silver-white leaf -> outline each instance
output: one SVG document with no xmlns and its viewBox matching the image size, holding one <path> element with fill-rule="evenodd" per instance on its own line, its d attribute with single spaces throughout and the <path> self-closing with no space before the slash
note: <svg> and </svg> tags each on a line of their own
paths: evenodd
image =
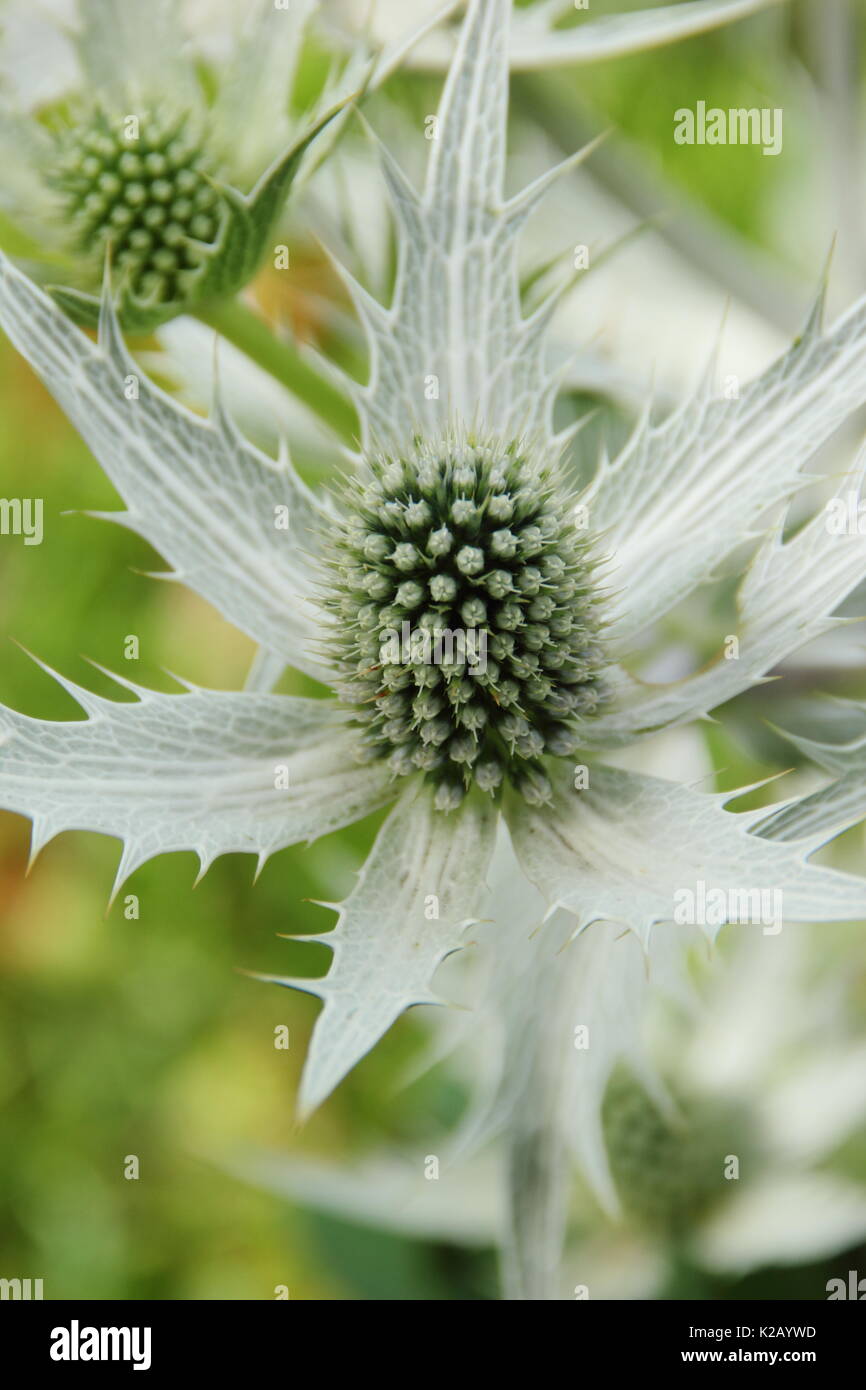
<svg viewBox="0 0 866 1390">
<path fill-rule="evenodd" d="M 707 381 L 694 397 L 657 426 L 645 417 L 620 456 L 600 468 L 585 498 L 593 529 L 603 534 L 611 555 L 609 583 L 614 593 L 611 638 L 620 650 L 627 649 L 635 635 L 711 576 L 737 547 L 754 535 L 762 515 L 803 485 L 802 467 L 855 409 L 866 401 L 866 300 L 860 300 L 827 335 L 822 332 L 819 302 L 800 340 L 761 376 L 740 388 L 738 399 L 714 399 Z"/>
<path fill-rule="evenodd" d="M 141 864 L 159 854 L 188 850 L 198 854 L 203 871 L 216 856 L 230 852 L 254 853 L 262 864 L 273 851 L 300 841 L 309 841 L 352 822 L 387 802 L 394 794 L 387 767 L 355 762 L 357 737 L 333 702 L 283 696 L 193 689 L 177 696 L 158 693 L 122 682 L 138 696 L 134 703 L 117 703 L 56 677 L 87 713 L 86 720 L 46 722 L 0 706 L 0 806 L 31 818 L 34 853 L 58 833 L 74 828 L 117 837 L 124 843 L 114 891 Z"/>
<path fill-rule="evenodd" d="M 270 979 L 321 996 L 325 1004 L 316 1023 L 302 1079 L 299 1106 L 302 1115 L 316 1108 L 407 1008 L 420 1003 L 442 1003 L 432 991 L 431 980 L 439 964 L 462 945 L 466 929 L 476 916 L 493 847 L 496 813 L 490 801 L 472 802 L 446 816 L 434 809 L 430 790 L 414 783 L 407 788 L 382 827 L 351 895 L 338 907 L 339 920 L 333 931 L 314 938 L 334 950 L 330 972 L 322 979 Z"/>
<path fill-rule="evenodd" d="M 324 680 L 327 671 L 315 648 L 322 629 L 314 602 L 311 558 L 318 550 L 327 517 L 285 457 L 276 463 L 243 439 L 219 407 L 210 422 L 194 415 L 152 384 L 126 350 L 110 301 L 106 297 L 98 346 L 71 322 L 53 302 L 0 254 L 0 324 L 43 380 L 94 453 L 127 505 L 127 511 L 106 514 L 146 538 L 172 567 L 172 573 L 214 605 L 230 621 L 267 648 L 281 652 L 288 663 Z"/>
<path fill-rule="evenodd" d="M 738 617 L 734 634 L 738 645 L 694 675 L 669 685 L 646 684 L 621 671 L 610 674 L 610 708 L 586 723 L 582 738 L 588 746 L 607 747 L 628 743 L 646 733 L 701 716 L 760 681 L 787 656 L 846 621 L 831 616 L 866 577 L 866 536 L 854 530 L 838 535 L 828 524 L 829 512 L 820 510 L 792 539 L 784 542 L 782 525 L 777 526 L 761 546 L 743 580 L 737 597 Z M 862 458 L 854 471 L 840 480 L 837 498 L 863 497 L 866 461 Z"/>
<path fill-rule="evenodd" d="M 708 794 L 673 782 L 592 764 L 589 787 L 575 791 L 568 770 L 556 774 L 553 805 L 538 810 L 513 800 L 507 813 L 517 855 L 526 874 L 551 906 L 565 907 L 582 925 L 605 919 L 623 923 L 645 941 L 654 923 L 677 921 L 676 908 L 687 909 L 689 892 L 698 915 L 699 894 L 714 895 L 713 920 L 699 923 L 712 936 L 725 921 L 739 920 L 738 913 L 753 910 L 755 893 L 780 893 L 781 919 L 793 921 L 857 920 L 866 917 L 866 880 L 807 863 L 808 856 L 824 841 L 787 843 L 774 841 L 749 832 L 768 815 L 766 808 L 734 815 L 723 808 L 733 794 Z M 760 919 L 754 929 L 776 928 L 776 923 Z"/>
</svg>

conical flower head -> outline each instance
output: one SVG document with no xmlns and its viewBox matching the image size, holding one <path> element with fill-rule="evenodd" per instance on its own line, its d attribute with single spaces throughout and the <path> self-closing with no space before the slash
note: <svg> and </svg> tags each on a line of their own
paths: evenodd
<svg viewBox="0 0 866 1390">
<path fill-rule="evenodd" d="M 418 441 L 410 456 L 375 458 L 356 474 L 346 497 L 347 519 L 332 548 L 329 605 L 336 619 L 334 640 L 346 701 L 353 706 L 372 754 L 388 757 L 393 771 L 402 776 L 420 771 L 434 784 L 437 808 L 454 809 L 472 784 L 492 793 L 508 778 L 533 805 L 549 800 L 550 786 L 539 759 L 546 754 L 569 754 L 580 742 L 580 721 L 591 715 L 599 701 L 601 611 L 590 541 L 576 526 L 558 483 L 556 460 L 540 460 L 531 447 L 453 437 L 436 446 Z"/>
</svg>

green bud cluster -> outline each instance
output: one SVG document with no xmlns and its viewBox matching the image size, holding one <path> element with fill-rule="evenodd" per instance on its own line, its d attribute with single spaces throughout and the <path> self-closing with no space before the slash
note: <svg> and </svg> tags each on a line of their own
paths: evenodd
<svg viewBox="0 0 866 1390">
<path fill-rule="evenodd" d="M 60 197 L 76 248 L 91 257 L 99 270 L 110 247 L 112 267 L 132 298 L 145 305 L 174 304 L 191 298 L 194 284 L 211 246 L 219 234 L 222 214 L 221 196 L 212 181 L 216 169 L 189 116 L 142 115 L 135 130 L 128 117 L 113 118 L 98 108 L 89 119 L 59 132 L 56 164 L 46 177 Z M 137 138 L 126 138 L 133 129 Z"/>
<path fill-rule="evenodd" d="M 579 746 L 581 726 L 599 704 L 602 661 L 600 599 L 594 582 L 591 540 L 577 530 L 560 493 L 555 465 L 533 463 L 521 447 L 451 440 L 435 448 L 418 440 L 412 457 L 370 459 L 347 487 L 344 522 L 334 537 L 326 602 L 335 620 L 331 644 L 341 675 L 340 694 L 358 718 L 371 757 L 387 757 L 396 775 L 422 774 L 434 784 L 437 808 L 453 810 L 473 784 L 492 795 L 507 779 L 532 805 L 548 802 L 552 791 L 541 760 L 546 755 L 567 756 Z"/>
<path fill-rule="evenodd" d="M 667 1118 L 639 1084 L 627 1073 L 617 1073 L 608 1086 L 602 1110 L 604 1134 L 614 1183 L 625 1212 L 646 1226 L 673 1232 L 686 1227 L 725 1194 L 730 1181 L 725 1168 L 734 1157 L 742 1164 L 752 1150 L 747 1119 L 740 1109 L 729 1105 L 691 1102 L 680 1105 L 677 1117 Z"/>
</svg>

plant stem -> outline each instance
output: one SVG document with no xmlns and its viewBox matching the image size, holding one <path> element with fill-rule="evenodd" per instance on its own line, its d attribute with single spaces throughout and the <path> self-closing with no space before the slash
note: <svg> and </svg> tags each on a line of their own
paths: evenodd
<svg viewBox="0 0 866 1390">
<path fill-rule="evenodd" d="M 214 329 L 287 388 L 347 443 L 356 443 L 359 431 L 357 416 L 351 403 L 327 380 L 305 361 L 293 346 L 276 338 L 263 320 L 238 299 L 210 303 L 195 310 L 198 319 Z"/>
</svg>

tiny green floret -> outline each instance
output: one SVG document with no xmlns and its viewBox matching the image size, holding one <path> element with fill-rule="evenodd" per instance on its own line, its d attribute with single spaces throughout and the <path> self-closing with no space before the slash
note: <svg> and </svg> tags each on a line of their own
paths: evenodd
<svg viewBox="0 0 866 1390">
<path fill-rule="evenodd" d="M 435 786 L 435 803 L 440 810 L 454 810 L 472 785 L 493 795 L 507 780 L 533 805 L 549 801 L 551 791 L 542 760 L 547 755 L 567 756 L 580 746 L 581 723 L 592 716 L 600 700 L 602 605 L 592 538 L 577 528 L 554 461 L 538 463 L 524 445 L 451 439 L 437 446 L 417 439 L 410 458 L 369 458 L 346 488 L 345 521 L 332 542 L 326 603 L 335 621 L 330 641 L 341 674 L 340 693 L 362 726 L 369 757 L 386 757 L 398 777 L 420 772 Z"/>
</svg>

